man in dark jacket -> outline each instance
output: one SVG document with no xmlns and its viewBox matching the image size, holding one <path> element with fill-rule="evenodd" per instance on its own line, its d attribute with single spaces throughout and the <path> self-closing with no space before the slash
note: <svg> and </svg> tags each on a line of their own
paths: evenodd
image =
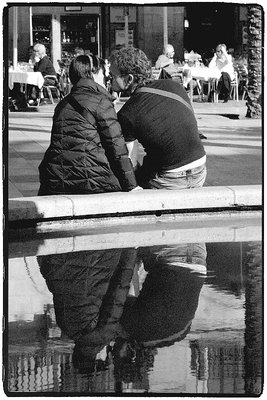
<svg viewBox="0 0 267 400">
<path fill-rule="evenodd" d="M 104 86 L 105 70 L 105 65 L 104 61 L 95 56 L 80 55 L 71 62 L 69 73 L 73 87 L 70 94 L 60 101 L 55 110 L 53 120 L 51 142 L 39 167 L 40 177 L 40 186 L 39 195 L 74 194 L 88 194 L 118 191 L 131 191 L 137 187 L 135 177 L 132 166 L 113 104 L 113 99 Z"/>
<path fill-rule="evenodd" d="M 112 78 L 112 87 L 114 91 L 128 90 L 131 97 L 119 111 L 118 118 L 131 156 L 136 139 L 142 144 L 147 154 L 139 175 L 146 187 L 161 189 L 180 189 L 198 187 L 203 185 L 206 177 L 206 154 L 200 139 L 196 119 L 187 94 L 182 85 L 172 79 L 152 80 L 151 65 L 145 54 L 140 49 L 130 48 L 123 48 L 112 53 L 110 71 Z"/>
<path fill-rule="evenodd" d="M 46 53 L 45 45 L 37 43 L 33 48 L 33 52 L 34 52 L 36 57 L 39 61 L 36 62 L 34 66 L 34 71 L 37 72 L 41 72 L 45 80 L 43 85 L 53 84 L 52 82 L 52 78 L 50 78 L 46 80 L 46 76 L 48 75 L 50 76 L 54 76 L 54 81 L 56 80 L 57 76 L 57 74 L 53 65 Z"/>
</svg>

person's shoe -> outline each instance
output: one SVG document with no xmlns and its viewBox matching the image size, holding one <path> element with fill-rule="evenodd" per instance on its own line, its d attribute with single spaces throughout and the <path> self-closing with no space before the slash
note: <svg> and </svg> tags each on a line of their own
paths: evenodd
<svg viewBox="0 0 267 400">
<path fill-rule="evenodd" d="M 226 103 L 229 101 L 229 94 L 225 94 L 223 100 L 224 98 L 223 102 Z"/>
<path fill-rule="evenodd" d="M 207 138 L 203 133 L 199 131 L 199 138 L 202 139 L 207 139 Z"/>
</svg>

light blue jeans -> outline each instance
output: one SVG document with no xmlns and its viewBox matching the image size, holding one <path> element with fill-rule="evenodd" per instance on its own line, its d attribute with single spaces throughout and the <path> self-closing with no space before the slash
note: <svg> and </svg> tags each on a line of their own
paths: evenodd
<svg viewBox="0 0 267 400">
<path fill-rule="evenodd" d="M 204 165 L 197 167 L 190 170 L 177 172 L 166 172 L 156 173 L 154 177 L 149 181 L 148 186 L 151 189 L 168 189 L 172 190 L 179 189 L 188 189 L 198 187 L 202 187 L 205 181 L 207 173 L 206 164 L 202 164 Z"/>
</svg>

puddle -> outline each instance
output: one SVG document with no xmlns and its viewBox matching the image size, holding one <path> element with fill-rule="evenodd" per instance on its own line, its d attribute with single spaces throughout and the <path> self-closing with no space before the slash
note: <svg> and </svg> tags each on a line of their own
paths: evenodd
<svg viewBox="0 0 267 400">
<path fill-rule="evenodd" d="M 21 393 L 25 395 L 54 393 L 58 395 L 119 394 L 182 394 L 247 395 L 258 396 L 262 389 L 262 281 L 261 242 L 256 240 L 227 242 L 164 243 L 163 245 L 100 249 L 50 254 L 14 257 L 9 259 L 8 316 L 5 360 L 6 379 L 4 383 L 6 393 L 12 396 Z"/>
</svg>

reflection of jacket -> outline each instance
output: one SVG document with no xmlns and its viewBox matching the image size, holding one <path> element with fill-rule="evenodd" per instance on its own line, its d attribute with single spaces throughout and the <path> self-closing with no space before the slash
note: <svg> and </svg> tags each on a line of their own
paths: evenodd
<svg viewBox="0 0 267 400">
<path fill-rule="evenodd" d="M 37 257 L 40 268 L 49 289 L 53 295 L 57 324 L 69 337 L 77 342 L 92 344 L 108 344 L 120 331 L 119 321 L 123 310 L 124 303 L 128 293 L 131 279 L 136 259 L 136 250 L 128 249 L 114 249 L 112 250 L 92 251 L 43 256 Z"/>
<path fill-rule="evenodd" d="M 41 185 L 39 195 L 63 194 L 69 193 L 76 194 L 84 194 L 108 192 L 121 190 L 128 191 L 136 187 L 136 181 L 126 147 L 112 102 L 112 96 L 102 87 L 90 79 L 81 79 L 72 89 L 71 94 L 87 113 L 87 119 L 83 116 L 70 105 L 69 100 L 70 95 L 66 96 L 57 106 L 54 113 L 51 142 L 39 167 Z"/>
<path fill-rule="evenodd" d="M 141 342 L 146 346 L 159 346 L 163 344 L 172 343 L 183 339 L 189 330 L 197 308 L 200 293 L 203 283 L 203 278 L 189 268 L 194 262 L 196 271 L 199 264 L 201 272 L 206 262 L 206 249 L 204 244 L 191 244 L 186 245 L 154 247 L 149 250 L 145 249 L 140 254 L 144 262 L 145 268 L 149 272 L 143 285 L 141 293 L 132 306 L 125 310 L 122 320 L 122 324 L 127 332 L 139 342 Z"/>
</svg>

